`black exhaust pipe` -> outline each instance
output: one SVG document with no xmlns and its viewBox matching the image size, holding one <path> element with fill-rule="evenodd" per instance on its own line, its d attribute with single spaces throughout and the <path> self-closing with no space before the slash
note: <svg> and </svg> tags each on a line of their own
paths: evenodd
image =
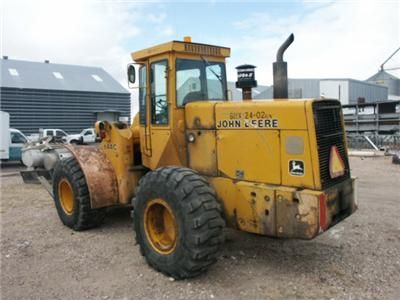
<svg viewBox="0 0 400 300">
<path fill-rule="evenodd" d="M 287 63 L 283 61 L 283 55 L 287 48 L 291 45 L 294 40 L 293 32 L 280 47 L 277 52 L 277 61 L 273 63 L 273 89 L 274 99 L 288 99 L 288 82 L 287 67 Z"/>
</svg>

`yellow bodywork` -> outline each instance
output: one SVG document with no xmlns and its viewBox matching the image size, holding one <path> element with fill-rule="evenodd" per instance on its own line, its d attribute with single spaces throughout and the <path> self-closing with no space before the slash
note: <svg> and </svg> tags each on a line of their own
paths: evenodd
<svg viewBox="0 0 400 300">
<path fill-rule="evenodd" d="M 142 61 L 142 60 L 155 57 L 161 54 L 169 53 L 180 53 L 188 55 L 195 55 L 198 59 L 198 55 L 202 55 L 225 58 L 230 56 L 230 49 L 225 47 L 216 46 L 203 44 L 200 44 L 189 42 L 173 41 L 158 45 L 142 50 L 132 53 L 132 59 L 137 62 Z"/>
<path fill-rule="evenodd" d="M 183 108 L 176 105 L 176 76 L 175 63 L 177 58 L 222 62 L 231 54 L 229 48 L 175 41 L 132 53 L 132 59 L 148 69 L 153 62 L 166 60 L 167 96 L 169 121 L 167 125 L 139 124 L 138 115 L 130 128 L 104 121 L 96 124 L 97 133 L 104 136 L 100 147 L 113 166 L 118 184 L 118 200 L 110 199 L 110 203 L 128 204 L 134 195 L 139 179 L 146 171 L 165 166 L 182 166 L 192 168 L 207 178 L 214 189 L 224 209 L 224 215 L 229 226 L 242 230 L 264 235 L 310 239 L 340 220 L 338 203 L 348 203 L 347 215 L 355 211 L 355 182 L 351 178 L 328 189 L 322 189 L 313 105 L 317 100 L 309 99 L 277 101 L 247 101 L 243 102 L 221 101 L 205 101 L 188 103 Z M 337 156 L 332 162 L 335 174 L 339 174 L 343 169 Z M 147 78 L 145 103 L 148 108 L 151 104 L 149 78 Z M 153 239 L 157 244 L 166 237 L 154 235 Z M 146 109 L 147 120 L 151 120 L 151 109 Z M 173 247 L 171 242 L 164 248 Z"/>
<path fill-rule="evenodd" d="M 214 169 L 208 167 L 209 173 L 203 172 L 207 175 L 219 174 L 234 179 L 288 186 L 299 186 L 312 189 L 319 189 L 320 183 L 315 175 L 318 171 L 319 166 L 317 158 L 312 161 L 311 157 L 317 157 L 316 147 L 311 147 L 312 137 L 309 136 L 307 117 L 310 113 L 312 119 L 311 99 L 300 101 L 296 100 L 290 101 L 258 101 L 215 103 L 195 103 L 186 105 L 186 122 L 187 132 L 198 136 L 197 140 L 189 146 L 189 166 L 196 166 L 204 164 L 204 157 L 218 157 L 218 163 L 213 164 Z M 287 170 L 290 159 L 295 159 L 304 161 L 305 172 L 304 176 L 289 176 Z M 214 139 L 204 139 L 210 134 L 215 135 Z"/>
<path fill-rule="evenodd" d="M 109 199 L 109 203 L 113 205 L 118 204 L 130 204 L 136 187 L 140 178 L 143 174 L 143 170 L 138 166 L 134 166 L 134 150 L 135 144 L 139 143 L 137 136 L 136 138 L 135 121 L 131 128 L 117 124 L 113 124 L 107 121 L 96 122 L 96 132 L 103 132 L 104 136 L 100 145 L 100 148 L 106 156 L 113 167 L 117 182 L 118 190 L 117 194 L 114 196 L 119 199 Z M 104 127 L 101 130 L 100 127 Z"/>
</svg>

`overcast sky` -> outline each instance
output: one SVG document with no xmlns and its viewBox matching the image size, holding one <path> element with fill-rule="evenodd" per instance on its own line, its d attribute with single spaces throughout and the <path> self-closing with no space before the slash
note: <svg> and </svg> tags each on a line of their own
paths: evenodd
<svg viewBox="0 0 400 300">
<path fill-rule="evenodd" d="M 400 44 L 400 1 L 255 1 L 140 1 L 118 0 L 113 1 L 35 0 L 2 0 L 1 15 L 1 55 L 7 55 L 11 58 L 36 61 L 51 60 L 49 62 L 97 66 L 101 66 L 125 86 L 125 67 L 130 61 L 130 52 L 171 40 L 180 40 L 186 35 L 191 35 L 194 42 L 208 43 L 230 47 L 232 51 L 227 66 L 229 80 L 236 80 L 235 66 L 245 63 L 257 65 L 256 78 L 260 84 L 270 85 L 272 81 L 272 65 L 277 49 L 290 33 L 295 33 L 295 41 L 286 53 L 285 58 L 289 64 L 289 76 L 293 78 L 329 78 L 346 77 L 364 80 L 378 71 L 380 65 Z M 400 66 L 400 53 L 387 64 L 387 68 Z M 392 71 L 395 75 L 400 76 L 400 71 Z"/>
</svg>

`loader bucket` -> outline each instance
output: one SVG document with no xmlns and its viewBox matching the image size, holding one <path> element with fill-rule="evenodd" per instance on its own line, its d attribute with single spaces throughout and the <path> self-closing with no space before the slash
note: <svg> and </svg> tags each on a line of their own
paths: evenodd
<svg viewBox="0 0 400 300">
<path fill-rule="evenodd" d="M 47 180 L 51 181 L 51 176 L 48 170 L 24 170 L 19 172 L 25 184 L 41 184 L 41 182 L 38 177 L 42 177 L 46 179 Z"/>
<path fill-rule="evenodd" d="M 100 150 L 98 146 L 89 146 L 67 145 L 65 147 L 72 152 L 73 155 L 78 162 L 84 175 L 90 196 L 91 208 L 97 208 L 106 207 L 118 204 L 118 184 L 114 169 L 111 163 L 104 153 Z"/>
</svg>

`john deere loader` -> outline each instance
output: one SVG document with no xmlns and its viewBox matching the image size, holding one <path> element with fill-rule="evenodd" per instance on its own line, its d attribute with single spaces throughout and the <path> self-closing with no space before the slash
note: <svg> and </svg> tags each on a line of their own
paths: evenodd
<svg viewBox="0 0 400 300">
<path fill-rule="evenodd" d="M 228 101 L 225 59 L 230 56 L 230 48 L 191 42 L 191 38 L 166 43 L 132 53 L 133 64 L 128 65 L 128 81 L 138 89 L 139 110 L 131 125 L 121 122 L 98 121 L 95 126 L 101 142 L 94 146 L 63 145 L 44 142 L 24 149 L 23 160 L 47 187 L 53 197 L 58 214 L 63 224 L 78 231 L 95 227 L 102 222 L 107 208 L 117 206 L 131 207 L 136 239 L 142 253 L 150 266 L 163 273 L 178 279 L 197 276 L 208 269 L 216 260 L 224 240 L 223 231 L 225 227 L 267 236 L 310 240 L 354 213 L 357 208 L 355 179 L 351 178 L 341 105 L 337 99 L 288 99 L 287 68 L 282 55 L 294 39 L 292 34 L 278 51 L 277 60 L 273 65 L 274 77 L 274 100 L 260 100 Z M 252 80 L 251 76 L 242 76 L 242 87 Z"/>
</svg>

